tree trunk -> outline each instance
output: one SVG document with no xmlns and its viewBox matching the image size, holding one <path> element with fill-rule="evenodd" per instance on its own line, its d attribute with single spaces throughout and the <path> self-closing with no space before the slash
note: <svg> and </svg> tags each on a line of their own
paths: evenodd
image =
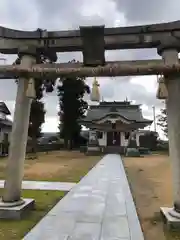
<svg viewBox="0 0 180 240">
<path fill-rule="evenodd" d="M 71 138 L 69 141 L 69 150 L 72 150 L 73 146 L 73 140 Z"/>
<path fill-rule="evenodd" d="M 36 137 L 32 137 L 31 144 L 31 159 L 36 159 L 37 157 L 37 141 Z"/>
<path fill-rule="evenodd" d="M 65 149 L 68 149 L 68 140 L 66 136 L 64 139 L 64 145 Z"/>
</svg>

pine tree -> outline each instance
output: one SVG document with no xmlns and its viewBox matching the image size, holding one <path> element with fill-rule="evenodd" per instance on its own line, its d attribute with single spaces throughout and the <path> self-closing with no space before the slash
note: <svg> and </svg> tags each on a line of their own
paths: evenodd
<svg viewBox="0 0 180 240">
<path fill-rule="evenodd" d="M 158 123 L 157 123 L 161 128 L 165 136 L 168 137 L 168 127 L 167 116 L 167 112 L 166 108 L 162 108 L 164 109 L 161 109 L 161 112 L 159 116 L 158 117 Z"/>
<path fill-rule="evenodd" d="M 70 150 L 72 147 L 79 138 L 80 136 L 81 126 L 79 123 L 79 119 L 83 118 L 88 107 L 88 106 L 87 102 L 83 100 L 84 94 L 87 93 L 89 94 L 90 92 L 89 86 L 85 84 L 85 80 L 84 78 L 74 77 L 70 77 L 69 75 L 69 77 L 62 79 L 62 85 L 58 87 L 59 104 L 60 108 L 59 117 L 60 115 L 60 121 L 59 125 L 60 133 L 61 138 L 63 138 L 65 143 L 65 147 L 68 147 Z"/>
<path fill-rule="evenodd" d="M 29 123 L 28 136 L 31 137 L 31 143 L 32 151 L 35 155 L 37 151 L 37 141 L 40 136 L 41 138 L 41 129 L 42 125 L 45 121 L 45 114 L 46 112 L 44 108 L 44 104 L 41 100 L 43 97 L 43 87 L 42 80 L 40 79 L 35 79 L 35 85 L 36 95 L 36 99 L 33 99 L 32 101 L 30 115 Z"/>
</svg>

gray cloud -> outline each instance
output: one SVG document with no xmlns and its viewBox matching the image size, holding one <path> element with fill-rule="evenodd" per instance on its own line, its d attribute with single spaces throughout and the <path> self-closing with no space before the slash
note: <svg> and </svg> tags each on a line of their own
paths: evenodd
<svg viewBox="0 0 180 240">
<path fill-rule="evenodd" d="M 116 10 L 112 7 L 112 2 L 108 0 L 104 0 L 94 1 L 89 2 L 88 0 L 77 0 L 73 3 L 71 0 L 67 0 L 62 3 L 61 1 L 57 0 L 50 1 L 48 0 L 40 1 L 42 0 L 34 0 L 37 8 L 38 14 L 38 22 L 39 26 L 44 27 L 48 29 L 67 29 L 78 29 L 80 25 L 101 25 L 112 26 L 114 23 L 114 15 L 112 10 Z M 99 7 L 103 13 L 104 12 L 110 10 L 109 15 L 101 14 L 95 10 Z M 90 12 L 90 16 L 86 13 L 83 12 Z M 95 11 L 92 11 L 93 7 Z M 108 8 L 109 5 L 111 8 Z"/>
<path fill-rule="evenodd" d="M 17 0 L 15 4 L 8 0 L 0 0 L 0 25 L 15 28 L 32 30 L 38 28 L 45 28 L 49 30 L 58 30 L 78 28 L 81 25 L 99 25 L 104 24 L 107 26 L 111 27 L 115 25 L 115 20 L 118 20 L 120 25 L 141 24 L 160 22 L 164 21 L 177 20 L 180 16 L 178 5 L 180 6 L 179 1 L 173 0 L 173 5 L 171 1 L 163 0 L 150 0 L 101 0 L 97 1 L 93 0 L 76 0 L 75 2 L 68 0 L 64 1 L 54 0 L 33 0 L 29 1 L 21 0 Z M 112 100 L 123 100 L 127 97 L 139 103 L 142 103 L 150 107 L 155 104 L 160 109 L 161 104 L 155 97 L 155 92 L 149 92 L 142 86 L 131 82 L 132 77 L 126 77 L 122 78 L 100 78 L 101 93 L 105 99 Z M 149 50 L 107 51 L 106 54 L 106 59 L 110 61 L 119 60 L 128 60 L 143 59 L 158 58 L 158 56 L 155 49 Z M 0 80 L 0 100 L 6 100 L 13 112 L 13 101 L 15 100 L 16 90 L 16 85 L 13 80 Z M 57 99 L 56 92 L 45 96 L 44 100 L 46 104 L 47 116 L 52 117 L 57 115 Z M 57 56 L 59 57 L 58 62 L 67 62 L 72 59 L 82 61 L 82 55 L 79 51 L 75 53 L 61 53 Z M 7 56 L 7 63 L 12 63 L 16 56 Z M 90 86 L 92 83 L 92 79 L 88 79 L 87 82 Z M 149 115 L 151 111 L 147 109 L 146 113 Z"/>
<path fill-rule="evenodd" d="M 139 84 L 128 82 L 130 81 L 126 81 L 122 78 L 123 79 L 119 78 L 115 80 L 109 80 L 107 84 L 105 84 L 102 88 L 102 93 L 104 98 L 110 98 L 113 100 L 114 97 L 117 100 L 124 100 L 126 97 L 131 100 L 135 100 L 138 104 L 144 104 L 150 106 L 155 105 L 159 107 L 161 106 L 161 102 L 160 101 L 156 99 L 156 89 L 154 89 L 154 92 L 148 92 L 145 87 Z M 112 93 L 113 94 L 109 94 L 110 91 Z M 110 88 L 110 90 L 109 92 L 108 89 Z"/>
<path fill-rule="evenodd" d="M 113 0 L 116 4 L 119 11 L 119 12 L 123 12 L 126 19 L 129 24 L 149 24 L 159 22 L 164 22 L 168 21 L 179 20 L 180 16 L 179 10 L 180 4 L 179 0 L 175 0 L 171 1 L 167 0 L 157 0 L 159 1 L 154 0 L 148 1 L 150 0 L 135 0 L 137 1 L 131 0 Z"/>
<path fill-rule="evenodd" d="M 45 28 L 54 30 L 55 29 L 65 29 L 71 27 L 73 28 L 73 26 L 77 20 L 79 20 L 80 17 L 79 8 L 74 6 L 74 4 L 69 0 L 64 1 L 62 5 L 62 2 L 58 0 L 48 1 L 50 0 L 42 0 L 44 1 L 39 0 L 35 0 L 35 4 L 38 12 L 38 23 L 40 27 L 44 27 Z M 81 6 L 82 4 L 82 0 L 77 0 L 76 3 L 77 6 Z"/>
<path fill-rule="evenodd" d="M 46 95 L 43 100 L 45 104 L 45 108 L 48 114 L 48 118 L 49 117 L 57 116 L 58 110 L 59 109 L 58 104 L 58 97 L 56 96 L 52 96 Z"/>
</svg>

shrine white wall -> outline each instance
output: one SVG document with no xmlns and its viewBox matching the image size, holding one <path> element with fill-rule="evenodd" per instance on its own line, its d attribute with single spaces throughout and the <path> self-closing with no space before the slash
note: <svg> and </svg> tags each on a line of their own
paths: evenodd
<svg viewBox="0 0 180 240">
<path fill-rule="evenodd" d="M 140 132 L 137 131 L 136 136 L 136 140 L 137 146 L 140 146 L 140 141 L 139 140 L 140 136 L 144 135 L 144 133 Z"/>
<path fill-rule="evenodd" d="M 107 144 L 107 132 L 102 132 L 102 138 L 98 138 L 99 146 L 106 146 Z"/>
<path fill-rule="evenodd" d="M 121 132 L 121 146 L 122 146 L 126 147 L 128 144 L 128 139 L 125 139 L 125 133 L 123 132 Z"/>
<path fill-rule="evenodd" d="M 4 128 L 0 128 L 0 142 L 2 142 L 4 140 L 5 134 L 8 134 L 8 139 L 10 142 L 11 129 L 10 128 L 2 127 Z"/>
<path fill-rule="evenodd" d="M 102 138 L 98 138 L 99 146 L 107 146 L 107 132 L 102 132 Z M 120 135 L 120 139 L 121 137 L 120 142 L 120 146 L 126 147 L 128 144 L 128 139 L 125 138 L 125 132 L 121 132 Z M 139 143 L 139 137 L 144 134 L 141 134 L 143 133 L 137 132 L 136 135 L 136 140 L 137 146 L 141 145 Z"/>
<path fill-rule="evenodd" d="M 99 138 L 98 141 L 100 146 L 107 146 L 107 132 L 102 132 L 103 134 L 102 138 Z M 121 141 L 121 146 L 127 146 L 127 143 L 129 143 L 125 140 L 125 136 L 123 132 L 120 133 L 120 139 L 121 137 L 120 141 L 121 139 L 120 143 Z"/>
</svg>

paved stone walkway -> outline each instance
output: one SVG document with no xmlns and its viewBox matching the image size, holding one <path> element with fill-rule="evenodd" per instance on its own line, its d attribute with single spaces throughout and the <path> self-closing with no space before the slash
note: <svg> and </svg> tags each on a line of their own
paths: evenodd
<svg viewBox="0 0 180 240">
<path fill-rule="evenodd" d="M 85 240 L 144 240 L 135 208 L 121 159 L 119 155 L 113 154 L 108 154 L 74 187 L 25 237 L 24 240 Z"/>
<path fill-rule="evenodd" d="M 39 181 L 23 181 L 22 185 L 22 189 L 40 190 L 55 190 L 66 191 L 70 191 L 76 184 L 77 183 L 61 182 L 55 182 Z M 0 188 L 4 188 L 4 180 L 0 180 Z"/>
</svg>

